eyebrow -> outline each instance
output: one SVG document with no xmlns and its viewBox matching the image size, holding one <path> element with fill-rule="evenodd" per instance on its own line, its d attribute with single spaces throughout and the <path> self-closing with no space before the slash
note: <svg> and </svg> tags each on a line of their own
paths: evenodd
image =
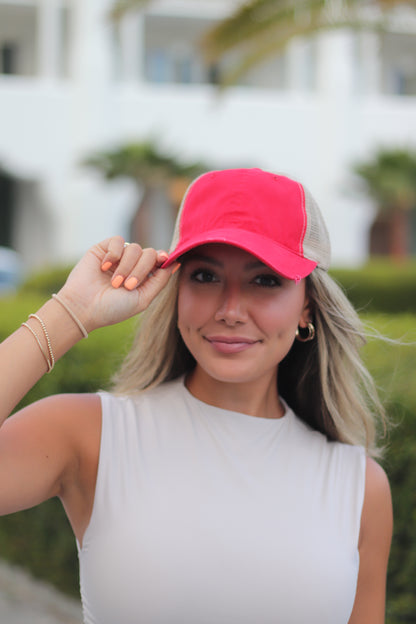
<svg viewBox="0 0 416 624">
<path fill-rule="evenodd" d="M 202 261 L 213 266 L 221 268 L 224 266 L 222 262 L 211 256 L 200 253 L 194 253 L 188 256 L 187 260 L 192 261 Z M 266 269 L 273 270 L 260 260 L 255 260 L 244 265 L 244 270 L 262 269 Z"/>
</svg>

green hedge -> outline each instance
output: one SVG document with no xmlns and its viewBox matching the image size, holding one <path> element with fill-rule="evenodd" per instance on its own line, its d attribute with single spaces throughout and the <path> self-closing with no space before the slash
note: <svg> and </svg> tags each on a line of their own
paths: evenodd
<svg viewBox="0 0 416 624">
<path fill-rule="evenodd" d="M 356 308 L 365 312 L 374 311 L 393 313 L 411 312 L 416 314 L 416 260 L 400 263 L 396 263 L 386 260 L 374 260 L 364 267 L 359 269 L 333 269 L 329 272 L 344 288 L 349 298 Z"/>
<path fill-rule="evenodd" d="M 416 384 L 412 383 L 416 366 L 416 346 L 402 346 L 371 339 L 364 352 L 368 365 L 374 375 L 392 419 L 398 426 L 393 428 L 387 443 L 388 447 L 384 464 L 391 480 L 395 511 L 395 531 L 388 577 L 388 624 L 403 622 L 416 622 L 416 597 L 414 593 L 414 580 L 416 576 L 416 535 L 413 530 L 416 525 Z M 28 567 L 37 575 L 50 581 L 69 593 L 78 594 L 78 571 L 74 538 L 58 501 L 53 500 L 31 510 L 0 518 L 0 556 Z M 94 332 L 88 339 L 80 342 L 59 362 L 51 375 L 45 375 L 24 400 L 24 404 L 53 393 L 91 391 L 104 387 L 130 345 L 134 330 L 135 320 Z M 0 301 L 0 339 L 5 337 L 43 303 L 44 297 L 33 294 Z M 416 341 L 416 315 L 392 315 L 370 314 L 363 319 L 391 338 L 403 338 Z"/>
<path fill-rule="evenodd" d="M 72 268 L 71 266 L 52 266 L 40 272 L 36 272 L 28 276 L 28 277 L 20 287 L 20 293 L 26 295 L 30 294 L 41 295 L 48 297 L 53 293 L 58 292 L 66 280 Z"/>
<path fill-rule="evenodd" d="M 416 315 L 405 315 L 369 314 L 363 316 L 363 320 L 382 334 L 403 343 L 391 344 L 375 339 L 370 340 L 364 350 L 364 358 L 375 379 L 382 399 L 387 408 L 388 414 L 392 422 L 389 434 L 386 440 L 386 451 L 383 465 L 389 477 L 392 491 L 394 511 L 394 533 L 388 575 L 388 611 L 387 624 L 399 624 L 403 622 L 416 622 L 416 595 L 415 591 L 416 567 L 416 385 Z"/>
</svg>

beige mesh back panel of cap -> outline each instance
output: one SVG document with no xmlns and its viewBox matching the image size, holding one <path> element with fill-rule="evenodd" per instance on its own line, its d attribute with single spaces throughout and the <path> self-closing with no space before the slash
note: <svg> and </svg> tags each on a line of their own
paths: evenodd
<svg viewBox="0 0 416 624">
<path fill-rule="evenodd" d="M 316 262 L 321 269 L 328 270 L 330 263 L 330 259 L 331 253 L 329 235 L 318 205 L 308 189 L 303 186 L 305 197 L 305 207 L 307 218 L 307 226 L 303 244 L 304 257 Z"/>
</svg>

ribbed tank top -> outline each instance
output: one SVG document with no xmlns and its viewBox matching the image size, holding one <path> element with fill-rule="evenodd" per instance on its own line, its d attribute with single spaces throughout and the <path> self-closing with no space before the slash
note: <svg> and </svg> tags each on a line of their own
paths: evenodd
<svg viewBox="0 0 416 624">
<path fill-rule="evenodd" d="M 102 430 L 98 474 L 92 515 L 79 552 L 81 592 L 85 624 L 347 624 L 353 607 L 359 566 L 358 543 L 365 479 L 365 454 L 362 448 L 328 441 L 323 435 L 310 429 L 288 407 L 282 419 L 264 419 L 207 405 L 191 395 L 180 378 L 133 398 L 120 398 L 102 392 Z"/>
</svg>

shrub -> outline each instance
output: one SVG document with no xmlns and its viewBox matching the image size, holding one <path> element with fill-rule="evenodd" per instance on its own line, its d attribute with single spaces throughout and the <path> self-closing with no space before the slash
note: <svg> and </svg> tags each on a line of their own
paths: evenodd
<svg viewBox="0 0 416 624">
<path fill-rule="evenodd" d="M 406 313 L 404 312 L 416 313 L 416 261 L 398 264 L 387 260 L 374 260 L 361 269 L 333 269 L 329 272 L 343 287 L 351 301 L 358 310 L 369 312 Z"/>
<path fill-rule="evenodd" d="M 391 412 L 397 417 L 398 427 L 392 432 L 390 446 L 384 466 L 389 476 L 392 492 L 394 511 L 394 532 L 388 574 L 388 583 L 387 620 L 388 624 L 398 624 L 402 622 L 416 622 L 416 599 L 414 579 L 416 578 L 416 538 L 414 529 L 416 525 L 416 414 L 414 406 L 410 409 L 403 400 L 396 400 L 391 406 Z"/>
<path fill-rule="evenodd" d="M 69 266 L 59 266 L 57 267 L 51 267 L 40 272 L 36 272 L 28 277 L 23 283 L 19 289 L 20 293 L 27 295 L 30 293 L 42 295 L 45 297 L 49 297 L 52 293 L 56 293 L 62 286 L 65 282 L 72 268 Z"/>
<path fill-rule="evenodd" d="M 409 346 L 402 344 L 389 344 L 371 339 L 364 350 L 364 358 L 374 377 L 392 423 L 389 436 L 386 440 L 386 451 L 383 465 L 389 477 L 392 493 L 394 512 L 394 532 L 388 573 L 387 594 L 387 624 L 398 624 L 402 622 L 416 622 L 416 596 L 414 590 L 414 580 L 416 576 L 416 536 L 414 530 L 416 523 L 416 384 L 414 383 L 416 367 L 416 315 L 378 315 L 367 315 L 364 319 L 374 326 L 383 334 L 391 338 L 400 339 L 402 343 L 408 342 Z"/>
</svg>

